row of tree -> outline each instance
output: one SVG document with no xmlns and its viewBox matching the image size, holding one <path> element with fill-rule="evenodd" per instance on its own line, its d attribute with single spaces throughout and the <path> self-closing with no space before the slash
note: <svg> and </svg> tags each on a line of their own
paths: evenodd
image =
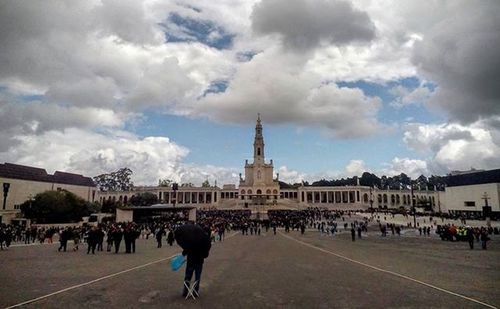
<svg viewBox="0 0 500 309">
<path fill-rule="evenodd" d="M 446 177 L 433 175 L 429 177 L 422 175 L 415 179 L 412 179 L 404 173 L 390 177 L 386 176 L 379 177 L 372 173 L 364 172 L 361 177 L 356 176 L 345 178 L 329 180 L 323 179 L 311 183 L 307 182 L 291 184 L 280 182 L 281 188 L 286 188 L 297 187 L 302 185 L 309 186 L 343 186 L 356 185 L 359 180 L 359 185 L 375 187 L 382 189 L 400 189 L 409 188 L 413 185 L 414 189 L 427 190 L 444 190 Z M 93 178 L 99 190 L 104 191 L 125 191 L 130 190 L 134 187 L 130 177 L 133 173 L 130 169 L 125 167 L 118 170 L 118 171 L 106 174 L 102 174 Z M 158 186 L 163 187 L 171 187 L 174 182 L 170 179 L 159 179 Z M 179 187 L 194 187 L 193 183 L 182 183 Z M 211 186 L 208 180 L 202 182 L 202 187 L 209 187 Z"/>
</svg>

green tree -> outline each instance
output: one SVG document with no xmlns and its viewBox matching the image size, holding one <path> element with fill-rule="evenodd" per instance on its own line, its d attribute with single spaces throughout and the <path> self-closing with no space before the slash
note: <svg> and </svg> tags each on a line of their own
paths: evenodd
<svg viewBox="0 0 500 309">
<path fill-rule="evenodd" d="M 115 213 L 116 209 L 122 206 L 122 204 L 120 201 L 116 201 L 110 200 L 105 199 L 102 204 L 101 211 L 101 212 L 106 213 Z"/>
<path fill-rule="evenodd" d="M 21 210 L 26 218 L 32 219 L 38 223 L 59 223 L 76 222 L 81 221 L 83 216 L 87 216 L 90 214 L 89 207 L 89 203 L 69 191 L 63 190 L 58 191 L 47 191 L 38 194 L 31 200 L 29 200 L 20 205 Z"/>
<path fill-rule="evenodd" d="M 161 187 L 171 187 L 171 186 L 173 183 L 174 182 L 170 179 L 166 179 L 167 178 L 163 179 L 159 179 L 158 186 Z"/>
<path fill-rule="evenodd" d="M 208 180 L 205 180 L 202 184 L 201 186 L 204 187 L 210 187 L 210 184 Z"/>
<path fill-rule="evenodd" d="M 130 198 L 130 203 L 135 206 L 150 206 L 157 203 L 158 199 L 157 195 L 150 192 L 142 192 L 144 193 L 139 193 L 135 195 Z"/>
<path fill-rule="evenodd" d="M 130 190 L 133 186 L 133 182 L 131 180 L 131 176 L 133 173 L 131 169 L 126 167 L 118 170 L 118 171 L 106 174 L 102 174 L 94 177 L 93 179 L 100 191 L 126 191 Z"/>
</svg>

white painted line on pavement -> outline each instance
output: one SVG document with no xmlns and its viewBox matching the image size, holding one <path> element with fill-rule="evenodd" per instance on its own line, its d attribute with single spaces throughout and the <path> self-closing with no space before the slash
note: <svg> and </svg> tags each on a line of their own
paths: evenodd
<svg viewBox="0 0 500 309">
<path fill-rule="evenodd" d="M 99 278 L 80 284 L 76 285 L 45 295 L 7 307 L 5 309 L 15 308 L 29 304 L 61 293 L 88 285 L 110 278 L 126 273 L 131 271 L 149 266 L 172 258 L 178 254 L 178 253 L 169 257 L 150 262 L 145 264 L 141 265 L 128 269 L 115 273 Z"/>
<path fill-rule="evenodd" d="M 141 265 L 128 269 L 115 273 L 99 278 L 80 284 L 76 285 L 45 295 L 29 300 L 4 308 L 8 309 L 20 307 L 52 296 L 63 293 L 67 291 L 75 289 L 95 283 L 107 279 L 126 273 L 131 271 L 149 266 L 158 263 L 165 261 L 172 258 L 181 253 L 178 253 L 171 256 L 154 261 Z M 224 239 L 228 239 L 238 234 L 238 232 L 235 232 Z"/>
<path fill-rule="evenodd" d="M 317 250 L 337 257 L 348 261 L 357 264 L 385 273 L 389 274 L 429 287 L 448 294 L 459 297 L 472 302 L 494 309 L 498 309 L 498 307 L 488 304 L 470 297 L 447 290 L 419 280 L 414 278 L 391 271 L 367 264 L 347 257 L 319 247 L 313 245 L 284 234 L 280 231 L 279 233 L 284 237 L 297 242 L 303 245 Z"/>
</svg>

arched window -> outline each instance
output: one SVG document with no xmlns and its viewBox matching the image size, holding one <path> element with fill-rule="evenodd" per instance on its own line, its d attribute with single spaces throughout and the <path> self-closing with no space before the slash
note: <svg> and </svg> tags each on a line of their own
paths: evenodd
<svg viewBox="0 0 500 309">
<path fill-rule="evenodd" d="M 368 198 L 368 194 L 366 192 L 363 196 L 363 201 L 364 203 L 368 203 L 369 202 Z"/>
<path fill-rule="evenodd" d="M 257 195 L 261 195 L 262 193 L 262 192 L 259 188 L 257 191 Z"/>
<path fill-rule="evenodd" d="M 252 194 L 252 190 L 250 188 L 248 191 L 249 196 L 250 195 Z"/>
<path fill-rule="evenodd" d="M 399 193 L 397 196 L 396 194 L 396 204 L 398 204 L 398 206 L 401 202 Z"/>
<path fill-rule="evenodd" d="M 267 189 L 266 194 L 271 194 L 271 190 L 269 189 Z"/>
<path fill-rule="evenodd" d="M 387 195 L 388 194 L 383 194 L 383 203 L 387 203 L 388 200 Z"/>
<path fill-rule="evenodd" d="M 259 146 L 257 149 L 257 155 L 260 156 L 261 154 L 261 150 Z"/>
<path fill-rule="evenodd" d="M 278 190 L 274 189 L 273 192 L 273 194 L 278 194 Z"/>
<path fill-rule="evenodd" d="M 243 190 L 241 192 L 242 195 L 246 194 L 246 192 L 247 191 Z"/>
</svg>

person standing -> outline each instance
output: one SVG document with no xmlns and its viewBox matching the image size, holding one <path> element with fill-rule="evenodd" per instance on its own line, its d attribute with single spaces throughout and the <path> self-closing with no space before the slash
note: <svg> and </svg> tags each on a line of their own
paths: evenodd
<svg viewBox="0 0 500 309">
<path fill-rule="evenodd" d="M 474 248 L 474 236 L 473 229 L 470 227 L 468 227 L 466 233 L 466 237 L 469 244 L 470 249 L 473 250 Z"/>
<path fill-rule="evenodd" d="M 163 228 L 160 228 L 160 227 L 156 230 L 155 237 L 156 235 L 157 244 L 157 248 L 161 248 L 162 246 L 162 239 L 164 232 Z"/>
<path fill-rule="evenodd" d="M 114 242 L 115 248 L 115 254 L 119 252 L 120 245 L 123 237 L 123 233 L 120 226 L 118 226 L 115 230 L 112 235 L 112 238 Z"/>
<path fill-rule="evenodd" d="M 87 253 L 88 255 L 91 251 L 93 255 L 94 253 L 95 255 L 95 251 L 98 241 L 98 237 L 99 237 L 97 228 L 95 227 L 94 227 L 89 231 L 87 240 L 88 246 Z"/>
<path fill-rule="evenodd" d="M 355 232 L 355 231 L 354 227 L 351 227 L 351 236 L 353 243 L 355 240 L 355 235 L 356 237 Z"/>
<path fill-rule="evenodd" d="M 482 248 L 483 250 L 487 250 L 487 241 L 491 240 L 490 239 L 488 235 L 488 231 L 486 229 L 482 228 L 481 233 L 480 239 L 481 239 Z"/>
<path fill-rule="evenodd" d="M 183 298 L 187 296 L 188 291 L 186 286 L 190 286 L 190 283 L 194 272 L 196 283 L 194 289 L 194 296 L 199 298 L 199 289 L 201 280 L 201 276 L 203 268 L 204 259 L 209 256 L 209 252 L 211 248 L 211 241 L 209 236 L 207 235 L 209 237 L 205 237 L 203 241 L 203 245 L 199 247 L 195 250 L 183 250 L 182 254 L 187 257 L 186 267 L 184 281 L 183 294 L 182 292 Z"/>
<path fill-rule="evenodd" d="M 60 240 L 60 246 L 58 249 L 58 251 L 61 251 L 62 248 L 65 253 L 67 248 L 68 234 L 68 230 L 66 229 L 62 229 L 59 234 Z"/>
<path fill-rule="evenodd" d="M 113 236 L 114 228 L 110 228 L 107 232 L 107 252 L 110 252 L 112 248 L 113 242 Z"/>
<path fill-rule="evenodd" d="M 357 231 L 359 240 L 360 239 L 362 238 L 362 231 L 361 226 L 358 226 Z"/>
<path fill-rule="evenodd" d="M 170 245 L 168 246 L 173 246 L 174 238 L 174 234 L 172 230 L 173 229 L 169 229 L 169 231 L 167 237 L 167 243 Z"/>
</svg>

